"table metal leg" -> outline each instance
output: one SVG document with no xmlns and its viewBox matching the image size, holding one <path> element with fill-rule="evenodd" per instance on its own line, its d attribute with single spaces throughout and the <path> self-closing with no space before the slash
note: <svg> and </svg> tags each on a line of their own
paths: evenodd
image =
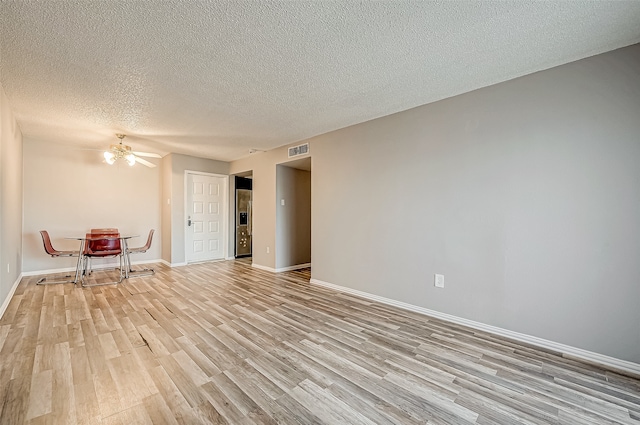
<svg viewBox="0 0 640 425">
<path fill-rule="evenodd" d="M 127 239 L 123 239 L 123 243 L 122 243 L 124 250 L 123 254 L 125 266 L 125 278 L 128 279 L 129 277 L 129 271 L 131 267 L 128 248 L 128 241 Z"/>
<path fill-rule="evenodd" d="M 82 279 L 81 269 L 84 259 L 84 245 L 85 241 L 81 239 L 80 243 L 80 247 L 78 255 L 78 261 L 77 261 L 75 278 L 73 282 L 73 283 L 77 285 L 78 281 Z"/>
</svg>

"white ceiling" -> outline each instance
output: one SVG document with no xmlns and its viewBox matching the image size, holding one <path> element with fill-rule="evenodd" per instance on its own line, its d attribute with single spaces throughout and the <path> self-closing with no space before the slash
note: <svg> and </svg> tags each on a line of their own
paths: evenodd
<svg viewBox="0 0 640 425">
<path fill-rule="evenodd" d="M 133 149 L 162 153 L 175 152 L 229 161 L 248 155 L 250 148 L 266 150 L 599 53 L 640 42 L 640 1 L 292 1 L 143 1 L 125 0 L 27 1 L 0 1 L 0 79 L 25 138 L 98 148 L 116 142 L 114 133 L 126 133 Z"/>
</svg>

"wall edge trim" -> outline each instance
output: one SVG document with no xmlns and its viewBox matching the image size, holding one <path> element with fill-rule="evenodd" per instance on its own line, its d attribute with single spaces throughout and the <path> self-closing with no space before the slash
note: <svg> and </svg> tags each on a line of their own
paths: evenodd
<svg viewBox="0 0 640 425">
<path fill-rule="evenodd" d="M 640 364 L 612 357 L 537 337 L 482 323 L 406 303 L 357 290 L 312 278 L 309 283 L 346 293 L 399 308 L 457 324 L 538 347 L 552 350 L 560 353 L 563 358 L 576 359 L 604 367 L 614 372 L 620 372 L 640 377 Z"/>
<path fill-rule="evenodd" d="M 3 302 L 2 306 L 0 306 L 0 318 L 2 318 L 7 309 L 18 286 L 21 280 L 24 275 L 21 273 L 18 277 L 17 279 L 12 286 L 12 287 L 7 295 L 7 296 Z"/>
</svg>

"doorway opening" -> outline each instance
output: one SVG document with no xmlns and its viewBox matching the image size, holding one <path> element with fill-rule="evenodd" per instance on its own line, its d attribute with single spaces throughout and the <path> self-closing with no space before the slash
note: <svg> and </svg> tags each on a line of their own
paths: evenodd
<svg viewBox="0 0 640 425">
<path fill-rule="evenodd" d="M 278 164 L 276 170 L 276 249 L 275 268 L 276 272 L 311 268 L 311 157 L 300 159 Z"/>
<path fill-rule="evenodd" d="M 235 231 L 234 235 L 235 241 L 235 258 L 252 257 L 252 178 L 249 177 L 235 176 Z"/>
</svg>

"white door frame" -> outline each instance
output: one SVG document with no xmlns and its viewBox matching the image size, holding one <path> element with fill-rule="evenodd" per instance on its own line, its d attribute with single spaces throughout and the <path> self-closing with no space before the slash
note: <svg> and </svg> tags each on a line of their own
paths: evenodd
<svg viewBox="0 0 640 425">
<path fill-rule="evenodd" d="M 222 178 L 224 182 L 223 185 L 222 203 L 223 213 L 223 228 L 222 230 L 223 255 L 222 259 L 227 259 L 228 255 L 229 235 L 228 236 L 229 216 L 229 209 L 228 205 L 229 199 L 229 176 L 227 175 L 189 170 L 184 170 L 184 217 L 183 221 L 184 239 L 184 255 L 185 263 L 188 264 L 187 253 L 187 217 L 190 215 L 188 202 L 188 175 L 201 175 Z"/>
</svg>

